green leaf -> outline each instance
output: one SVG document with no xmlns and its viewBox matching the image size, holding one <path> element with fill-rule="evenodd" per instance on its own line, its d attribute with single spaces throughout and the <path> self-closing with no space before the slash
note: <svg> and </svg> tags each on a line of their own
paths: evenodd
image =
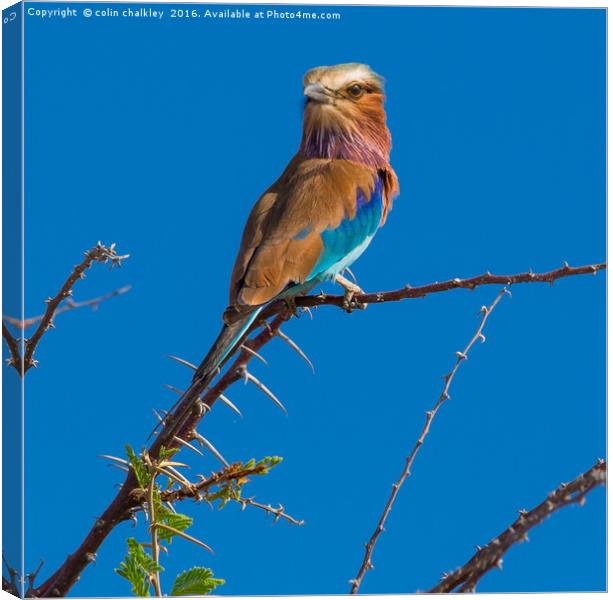
<svg viewBox="0 0 613 600">
<path fill-rule="evenodd" d="M 193 524 L 193 519 L 186 515 L 172 511 L 166 505 L 162 503 L 159 491 L 156 486 L 154 493 L 154 505 L 155 521 L 169 526 L 182 532 Z M 162 528 L 158 528 L 158 536 L 160 540 L 171 542 L 175 534 Z"/>
<path fill-rule="evenodd" d="M 198 595 L 204 595 L 213 591 L 216 587 L 226 582 L 222 579 L 217 579 L 212 577 L 213 573 L 210 569 L 201 567 L 194 567 L 189 570 L 183 572 L 177 576 L 170 595 L 173 596 Z"/>
<path fill-rule="evenodd" d="M 193 523 L 193 519 L 189 516 L 178 513 L 174 513 L 166 508 L 166 511 L 158 515 L 156 520 L 173 528 L 182 532 L 188 528 Z M 175 534 L 159 527 L 158 532 L 158 536 L 160 540 L 171 542 L 172 538 Z"/>
<path fill-rule="evenodd" d="M 219 500 L 220 502 L 219 509 L 223 508 L 232 498 L 240 499 L 240 487 L 235 484 L 237 483 L 230 481 L 221 486 L 217 491 L 208 495 L 208 500 L 211 501 Z"/>
<path fill-rule="evenodd" d="M 128 553 L 124 560 L 124 562 L 120 563 L 120 568 L 115 569 L 115 572 L 129 581 L 132 585 L 132 592 L 139 597 L 150 597 L 150 578 L 151 574 L 164 570 L 154 560 L 134 538 L 128 538 L 127 542 L 128 546 Z"/>
<path fill-rule="evenodd" d="M 283 458 L 279 456 L 267 456 L 262 459 L 256 463 L 255 467 L 264 467 L 264 469 L 256 475 L 267 475 L 270 469 L 276 467 L 281 461 L 282 463 Z"/>
<path fill-rule="evenodd" d="M 155 562 L 152 556 L 144 550 L 143 546 L 137 542 L 134 538 L 129 538 L 127 541 L 129 549 L 129 555 L 134 558 L 138 565 L 149 574 L 163 570 L 163 568 Z"/>
<path fill-rule="evenodd" d="M 161 446 L 159 453 L 159 460 L 162 461 L 172 456 L 179 451 L 179 448 L 172 448 L 168 449 L 163 446 Z"/>
<path fill-rule="evenodd" d="M 126 445 L 126 452 L 130 463 L 134 471 L 140 487 L 145 488 L 148 486 L 151 478 L 149 471 L 141 458 L 138 457 L 130 445 Z"/>
</svg>

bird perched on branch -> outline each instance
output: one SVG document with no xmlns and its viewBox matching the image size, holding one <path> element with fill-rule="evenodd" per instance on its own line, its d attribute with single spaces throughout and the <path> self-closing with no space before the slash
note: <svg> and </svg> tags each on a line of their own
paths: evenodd
<svg viewBox="0 0 613 600">
<path fill-rule="evenodd" d="M 306 98 L 301 146 L 279 178 L 262 194 L 249 215 L 231 277 L 229 305 L 224 314 L 224 325 L 219 336 L 195 373 L 194 381 L 209 382 L 223 363 L 239 345 L 250 326 L 267 303 L 280 299 L 288 300 L 305 293 L 320 282 L 335 280 L 344 287 L 347 308 L 354 294 L 363 291 L 341 275 L 367 248 L 379 227 L 383 225 L 398 189 L 397 178 L 389 162 L 391 136 L 386 124 L 383 79 L 364 64 L 350 63 L 315 68 L 307 72 L 303 81 L 303 91 Z"/>
</svg>

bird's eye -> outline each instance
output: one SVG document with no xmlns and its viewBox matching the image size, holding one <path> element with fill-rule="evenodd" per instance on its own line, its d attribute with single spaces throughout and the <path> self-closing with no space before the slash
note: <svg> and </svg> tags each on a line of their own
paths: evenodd
<svg viewBox="0 0 613 600">
<path fill-rule="evenodd" d="M 364 90 L 361 85 L 357 84 L 353 84 L 347 90 L 350 96 L 354 98 L 358 98 L 363 94 Z"/>
</svg>

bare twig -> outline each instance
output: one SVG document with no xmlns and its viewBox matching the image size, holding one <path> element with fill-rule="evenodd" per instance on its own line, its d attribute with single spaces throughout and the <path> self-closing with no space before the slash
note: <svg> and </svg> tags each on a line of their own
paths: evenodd
<svg viewBox="0 0 613 600">
<path fill-rule="evenodd" d="M 254 498 L 242 498 L 234 500 L 241 505 L 243 511 L 248 505 L 262 510 L 269 514 L 273 515 L 274 520 L 276 523 L 279 519 L 283 519 L 295 525 L 300 526 L 304 525 L 304 520 L 298 520 L 286 513 L 284 507 L 280 504 L 278 508 L 273 508 L 270 504 L 266 505 L 255 501 Z"/>
<path fill-rule="evenodd" d="M 75 301 L 68 297 L 63 304 L 60 304 L 53 315 L 54 318 L 63 313 L 73 310 L 86 307 L 92 307 L 93 310 L 97 310 L 98 306 L 103 302 L 114 297 L 127 293 L 133 286 L 127 285 L 111 291 L 103 295 L 84 301 Z M 28 318 L 22 321 L 16 318 L 9 316 L 3 316 L 3 320 L 21 330 L 25 330 L 39 322 L 44 318 L 44 314 Z"/>
<path fill-rule="evenodd" d="M 76 281 L 85 277 L 85 271 L 95 262 L 110 264 L 111 268 L 115 266 L 121 266 L 121 261 L 125 259 L 130 255 L 118 255 L 115 250 L 115 243 L 107 247 L 98 242 L 96 246 L 85 252 L 85 258 L 76 266 L 68 277 L 55 297 L 46 299 L 47 308 L 42 316 L 33 318 L 29 324 L 39 323 L 31 338 L 25 341 L 24 357 L 18 361 L 14 351 L 19 348 L 13 342 L 15 338 L 9 337 L 9 333 L 3 321 L 3 336 L 11 352 L 10 364 L 16 368 L 20 375 L 24 375 L 32 367 L 37 367 L 37 362 L 33 357 L 36 349 L 44 333 L 54 327 L 53 317 L 59 313 L 84 305 L 98 305 L 103 299 L 128 291 L 123 287 L 121 292 L 111 292 L 110 295 L 82 303 L 70 303 L 70 297 Z M 17 325 L 23 330 L 27 322 L 17 321 Z M 66 302 L 63 306 L 59 306 L 62 302 Z"/>
<path fill-rule="evenodd" d="M 28 582 L 28 586 L 25 595 L 26 598 L 29 597 L 34 587 L 34 583 L 38 575 L 44 564 L 44 560 L 41 559 L 38 566 L 35 570 L 36 571 L 26 574 L 26 579 Z"/>
<path fill-rule="evenodd" d="M 87 556 L 95 553 L 104 540 L 118 523 L 131 518 L 132 510 L 138 502 L 131 493 L 138 485 L 131 469 L 126 479 L 116 496 L 78 547 L 54 573 L 34 591 L 36 596 L 62 596 L 66 594 L 89 563 Z M 240 350 L 233 363 L 211 388 L 206 389 L 197 383 L 190 386 L 179 399 L 175 414 L 186 414 L 179 422 L 168 419 L 148 450 L 151 456 L 156 457 L 161 447 L 171 448 L 179 445 L 174 436 L 186 440 L 193 439 L 192 432 L 204 415 L 203 411 L 197 409 L 197 400 L 210 408 L 230 385 L 241 379 L 242 371 L 252 357 L 248 351 Z M 419 288 L 404 288 L 395 291 L 372 294 L 356 295 L 353 301 L 374 304 L 408 298 L 413 298 L 463 287 L 471 289 L 481 285 L 498 283 L 507 284 L 553 281 L 561 277 L 593 273 L 607 267 L 603 263 L 574 268 L 566 267 L 542 274 L 523 274 L 508 276 L 496 276 L 489 274 L 466 280 L 451 280 L 447 282 L 430 284 Z M 248 342 L 251 349 L 257 351 L 276 336 L 276 331 L 291 317 L 284 302 L 275 302 L 261 313 L 250 331 L 263 324 L 262 330 Z M 329 304 L 342 307 L 343 296 L 318 295 L 296 299 L 296 304 L 305 307 Z M 274 317 L 270 322 L 266 323 L 268 317 Z"/>
<path fill-rule="evenodd" d="M 597 486 L 605 484 L 607 466 L 606 461 L 599 460 L 595 465 L 569 483 L 560 485 L 556 490 L 550 493 L 544 501 L 530 511 L 520 510 L 518 518 L 506 529 L 483 547 L 478 549 L 471 559 L 463 566 L 444 576 L 441 582 L 428 591 L 432 593 L 447 593 L 456 590 L 462 592 L 475 591 L 477 583 L 487 572 L 502 565 L 502 557 L 513 544 L 520 543 L 527 540 L 527 534 L 530 529 L 542 523 L 545 519 L 558 510 L 572 504 L 583 504 L 588 493 Z"/>
<path fill-rule="evenodd" d="M 10 353 L 10 358 L 6 359 L 7 366 L 12 366 L 16 369 L 20 376 L 22 376 L 23 364 L 18 340 L 11 334 L 3 319 L 2 326 L 2 334 Z"/>
<path fill-rule="evenodd" d="M 19 572 L 8 563 L 3 553 L 2 556 L 2 561 L 9 575 L 10 579 L 8 579 L 2 576 L 2 589 L 5 591 L 18 597 L 20 597 L 20 587 L 19 583 L 21 578 L 19 576 Z"/>
<path fill-rule="evenodd" d="M 19 597 L 19 592 L 16 586 L 12 583 L 6 577 L 2 576 L 2 590 L 17 597 Z"/>
<path fill-rule="evenodd" d="M 507 293 L 507 289 L 503 287 L 489 307 L 483 306 L 481 310 L 481 318 L 478 328 L 466 346 L 463 351 L 456 352 L 456 361 L 451 371 L 444 377 L 445 383 L 438 399 L 432 409 L 426 412 L 426 421 L 419 437 L 410 454 L 406 459 L 405 465 L 399 478 L 392 486 L 392 490 L 373 534 L 365 546 L 365 553 L 356 578 L 351 581 L 350 594 L 356 594 L 359 590 L 360 586 L 367 571 L 373 567 L 372 556 L 375 546 L 379 537 L 384 530 L 384 526 L 398 495 L 400 489 L 410 474 L 410 470 L 417 454 L 429 432 L 433 419 L 444 402 L 451 397 L 448 393 L 453 379 L 460 366 L 468 357 L 469 352 L 478 339 L 485 340 L 482 332 L 490 315 L 505 293 Z"/>
<path fill-rule="evenodd" d="M 467 289 L 471 290 L 484 285 L 497 285 L 510 286 L 525 283 L 548 283 L 552 285 L 557 280 L 571 276 L 590 274 L 595 275 L 598 271 L 606 269 L 606 263 L 599 263 L 570 268 L 565 262 L 562 267 L 544 273 L 535 273 L 531 271 L 510 275 L 496 275 L 488 272 L 478 276 L 464 279 L 456 278 L 415 287 L 408 285 L 397 290 L 371 293 L 355 294 L 352 300 L 352 304 L 373 304 L 417 298 L 422 298 L 428 295 L 459 289 Z M 344 299 L 343 295 L 330 295 L 322 293 L 321 294 L 296 298 L 295 302 L 297 307 L 306 307 L 332 305 L 342 308 Z M 279 303 L 274 303 L 261 314 L 265 318 L 279 311 Z"/>
</svg>

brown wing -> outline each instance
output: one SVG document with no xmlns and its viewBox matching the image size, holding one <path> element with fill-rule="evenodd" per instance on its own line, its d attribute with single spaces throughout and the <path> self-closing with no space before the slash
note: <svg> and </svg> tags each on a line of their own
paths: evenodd
<svg viewBox="0 0 613 600">
<path fill-rule="evenodd" d="M 318 259 L 322 250 L 321 232 L 327 228 L 336 228 L 345 216 L 353 218 L 356 211 L 356 197 L 358 188 L 369 198 L 377 175 L 373 170 L 353 162 L 341 160 L 307 160 L 297 155 L 290 163 L 281 176 L 258 201 L 252 210 L 245 227 L 238 255 L 234 266 L 230 287 L 230 305 L 235 307 L 260 305 L 269 301 L 285 289 L 288 284 L 304 282 Z"/>
</svg>

